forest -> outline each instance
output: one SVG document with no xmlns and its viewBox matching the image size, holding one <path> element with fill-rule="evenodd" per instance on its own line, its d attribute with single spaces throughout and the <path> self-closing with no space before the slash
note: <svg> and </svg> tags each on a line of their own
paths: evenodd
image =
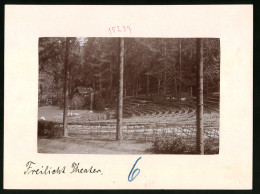
<svg viewBox="0 0 260 194">
<path fill-rule="evenodd" d="M 156 95 L 173 98 L 178 101 L 182 98 L 190 98 L 195 96 L 196 73 L 196 51 L 195 38 L 125 38 L 124 45 L 125 49 L 124 56 L 124 97 L 144 95 Z M 70 38 L 69 43 L 69 55 L 68 66 L 70 70 L 69 81 L 69 95 L 72 100 L 74 92 L 77 87 L 84 87 L 93 89 L 95 94 L 94 109 L 98 110 L 102 110 L 106 107 L 113 106 L 116 102 L 117 96 L 118 78 L 119 42 L 118 38 Z M 49 104 L 54 105 L 63 106 L 64 63 L 65 57 L 66 42 L 65 38 L 40 38 L 39 41 L 39 101 L 40 105 L 45 105 Z M 203 39 L 204 77 L 204 89 L 205 95 L 219 90 L 220 60 L 220 44 L 219 39 L 209 38 Z M 84 108 L 89 104 L 86 99 L 86 104 L 78 102 L 73 106 L 80 109 Z"/>
</svg>

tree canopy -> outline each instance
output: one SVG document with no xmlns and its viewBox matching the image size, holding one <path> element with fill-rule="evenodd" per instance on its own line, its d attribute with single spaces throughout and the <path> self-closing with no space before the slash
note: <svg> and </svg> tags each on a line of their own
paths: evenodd
<svg viewBox="0 0 260 194">
<path fill-rule="evenodd" d="M 195 74 L 196 70 L 196 42 L 194 38 L 125 38 L 125 50 L 124 55 L 125 59 L 124 70 L 124 96 L 149 95 L 153 94 L 179 96 L 181 84 L 196 82 Z M 117 66 L 119 58 L 118 49 L 118 38 L 87 37 L 89 38 L 71 38 L 68 63 L 70 68 L 70 94 L 72 95 L 75 88 L 79 86 L 90 87 L 96 92 L 100 93 L 108 104 L 113 104 L 116 100 L 116 93 L 118 85 L 118 70 Z M 63 101 L 63 94 L 64 72 L 65 38 L 39 38 L 39 71 L 40 79 L 40 84 L 42 95 L 46 98 L 51 98 L 54 105 Z M 215 88 L 214 91 L 219 89 L 220 59 L 220 44 L 219 39 L 213 38 L 203 38 L 204 72 L 204 81 L 209 88 Z M 205 88 L 205 93 L 209 90 Z"/>
</svg>

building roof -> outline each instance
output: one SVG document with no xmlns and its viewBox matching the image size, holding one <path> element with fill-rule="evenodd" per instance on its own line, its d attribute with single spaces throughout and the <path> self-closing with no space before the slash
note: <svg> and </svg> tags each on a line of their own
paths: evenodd
<svg viewBox="0 0 260 194">
<path fill-rule="evenodd" d="M 78 86 L 77 88 L 76 86 L 75 92 L 78 92 L 80 94 L 85 94 L 93 92 L 92 88 L 87 88 L 82 86 Z"/>
</svg>

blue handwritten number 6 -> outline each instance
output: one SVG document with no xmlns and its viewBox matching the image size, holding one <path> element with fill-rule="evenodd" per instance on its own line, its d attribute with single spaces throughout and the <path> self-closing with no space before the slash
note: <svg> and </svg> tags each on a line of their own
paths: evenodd
<svg viewBox="0 0 260 194">
<path fill-rule="evenodd" d="M 141 158 L 140 156 L 136 161 L 131 170 L 128 176 L 128 181 L 130 182 L 134 180 L 139 174 L 140 173 L 140 169 L 138 168 L 134 170 L 135 166 L 137 163 Z M 136 173 L 138 174 L 135 174 Z"/>
</svg>

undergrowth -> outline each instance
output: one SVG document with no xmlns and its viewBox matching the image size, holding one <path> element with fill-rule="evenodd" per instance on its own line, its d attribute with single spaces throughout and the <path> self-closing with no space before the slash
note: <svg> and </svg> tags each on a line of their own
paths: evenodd
<svg viewBox="0 0 260 194">
<path fill-rule="evenodd" d="M 155 153 L 162 154 L 197 154 L 196 149 L 196 143 L 195 138 L 189 138 L 171 134 L 163 133 L 161 134 L 156 134 L 154 137 L 153 148 L 155 152 Z M 205 138 L 204 141 L 204 154 L 218 154 L 219 152 L 219 142 L 217 138 Z"/>
</svg>

